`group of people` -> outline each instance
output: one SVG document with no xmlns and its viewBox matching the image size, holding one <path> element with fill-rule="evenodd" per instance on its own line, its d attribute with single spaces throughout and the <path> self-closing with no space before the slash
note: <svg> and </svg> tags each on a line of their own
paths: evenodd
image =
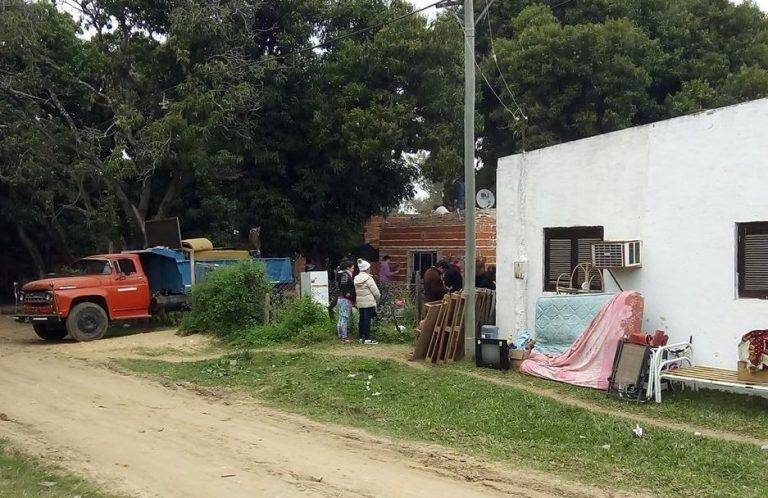
<svg viewBox="0 0 768 498">
<path fill-rule="evenodd" d="M 398 269 L 389 256 L 384 256 L 379 264 L 378 283 L 371 273 L 371 263 L 363 259 L 347 259 L 342 262 L 337 270 L 337 280 L 339 295 L 336 304 L 338 311 L 337 330 L 340 342 L 349 343 L 348 330 L 353 308 L 357 308 L 359 315 L 359 341 L 364 344 L 379 344 L 371 336 L 371 324 L 377 313 L 377 308 L 386 303 L 389 298 L 390 284 L 397 273 Z M 456 258 L 442 260 L 426 270 L 423 276 L 423 284 L 424 302 L 440 301 L 447 293 L 460 292 L 464 287 L 463 275 Z M 484 261 L 478 261 L 477 265 L 476 288 L 495 289 L 495 266 L 486 267 Z"/>
<path fill-rule="evenodd" d="M 435 265 L 426 270 L 423 276 L 424 297 L 426 302 L 432 302 L 441 300 L 447 293 L 461 292 L 464 285 L 462 273 L 457 259 L 453 258 L 449 260 L 443 259 Z M 482 288 L 495 290 L 495 266 L 491 265 L 486 267 L 484 262 L 478 261 L 477 266 L 476 281 L 476 288 Z"/>
<path fill-rule="evenodd" d="M 338 274 L 339 295 L 337 303 L 339 314 L 337 325 L 338 336 L 342 343 L 349 343 L 348 330 L 353 308 L 357 308 L 359 312 L 359 341 L 364 344 L 379 344 L 371 336 L 371 323 L 376 314 L 376 309 L 382 299 L 382 293 L 373 277 L 370 273 L 371 265 L 368 261 L 359 258 L 356 263 L 351 260 L 345 260 L 341 263 Z"/>
</svg>

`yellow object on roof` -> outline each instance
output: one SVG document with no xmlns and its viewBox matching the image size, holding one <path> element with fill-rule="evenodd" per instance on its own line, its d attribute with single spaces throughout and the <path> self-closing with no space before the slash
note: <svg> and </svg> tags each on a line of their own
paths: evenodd
<svg viewBox="0 0 768 498">
<path fill-rule="evenodd" d="M 228 260 L 245 260 L 250 258 L 250 253 L 246 250 L 208 250 L 204 251 L 195 251 L 194 258 L 198 261 L 208 261 L 221 260 L 221 261 Z"/>
<path fill-rule="evenodd" d="M 193 239 L 186 239 L 182 240 L 182 247 L 189 250 L 196 252 L 201 251 L 209 251 L 213 250 L 213 245 L 211 241 L 205 238 L 197 238 Z"/>
<path fill-rule="evenodd" d="M 188 239 L 182 240 L 182 247 L 194 253 L 194 259 L 198 261 L 220 261 L 245 260 L 250 258 L 250 253 L 246 250 L 238 250 L 214 249 L 211 241 L 205 238 L 198 238 L 194 239 Z"/>
</svg>

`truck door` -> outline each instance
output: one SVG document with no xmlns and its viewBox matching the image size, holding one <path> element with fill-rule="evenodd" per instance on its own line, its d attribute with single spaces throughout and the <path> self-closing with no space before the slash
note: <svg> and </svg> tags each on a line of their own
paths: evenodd
<svg viewBox="0 0 768 498">
<path fill-rule="evenodd" d="M 130 258 L 120 258 L 115 260 L 116 271 L 115 280 L 115 299 L 114 310 L 121 316 L 146 316 L 149 312 L 149 307 L 150 299 L 147 278 L 141 269 L 136 267 L 136 262 Z"/>
</svg>

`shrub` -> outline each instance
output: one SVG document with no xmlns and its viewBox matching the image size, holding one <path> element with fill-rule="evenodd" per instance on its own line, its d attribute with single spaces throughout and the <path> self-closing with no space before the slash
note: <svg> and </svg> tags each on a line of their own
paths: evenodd
<svg viewBox="0 0 768 498">
<path fill-rule="evenodd" d="M 266 294 L 272 290 L 262 264 L 251 261 L 245 261 L 237 264 L 217 269 L 209 274 L 206 279 L 193 288 L 191 299 L 191 309 L 182 319 L 181 330 L 188 333 L 201 332 L 208 332 L 227 339 L 232 339 L 239 333 L 264 322 L 264 306 Z"/>
<path fill-rule="evenodd" d="M 335 336 L 335 325 L 331 321 L 328 315 L 327 309 L 306 297 L 302 297 L 291 300 L 276 310 L 275 323 L 267 325 L 259 325 L 250 328 L 234 341 L 241 346 L 254 347 L 286 342 L 293 342 L 301 346 L 313 344 L 330 340 Z"/>
<path fill-rule="evenodd" d="M 387 343 L 411 343 L 414 339 L 414 334 L 411 328 L 406 325 L 400 325 L 399 328 L 392 323 L 386 322 L 379 322 L 378 326 L 372 332 L 373 338 L 380 342 Z"/>
</svg>

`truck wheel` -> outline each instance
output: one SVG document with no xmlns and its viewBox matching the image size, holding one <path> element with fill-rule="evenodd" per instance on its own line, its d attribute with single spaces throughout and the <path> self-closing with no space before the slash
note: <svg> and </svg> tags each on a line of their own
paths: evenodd
<svg viewBox="0 0 768 498">
<path fill-rule="evenodd" d="M 108 317 L 104 309 L 96 303 L 90 302 L 83 302 L 73 307 L 66 321 L 66 328 L 70 335 L 76 340 L 82 342 L 97 340 L 104 336 L 108 327 Z"/>
<path fill-rule="evenodd" d="M 52 324 L 46 323 L 33 323 L 33 328 L 36 334 L 42 339 L 48 341 L 55 341 L 63 339 L 68 333 L 64 323 L 56 323 Z"/>
</svg>

